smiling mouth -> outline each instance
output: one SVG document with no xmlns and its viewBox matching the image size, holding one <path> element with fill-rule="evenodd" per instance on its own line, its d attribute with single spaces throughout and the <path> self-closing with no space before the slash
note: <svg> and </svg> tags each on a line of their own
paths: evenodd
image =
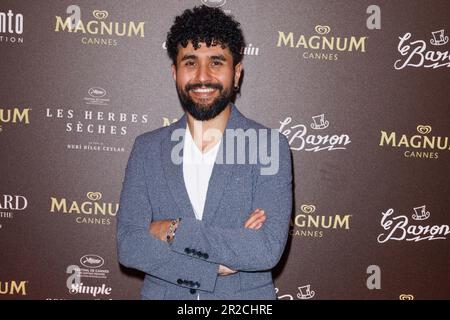
<svg viewBox="0 0 450 320">
<path fill-rule="evenodd" d="M 193 93 L 194 96 L 202 98 L 207 98 L 211 96 L 215 93 L 217 89 L 213 88 L 195 88 L 197 89 L 193 89 L 189 90 Z"/>
</svg>

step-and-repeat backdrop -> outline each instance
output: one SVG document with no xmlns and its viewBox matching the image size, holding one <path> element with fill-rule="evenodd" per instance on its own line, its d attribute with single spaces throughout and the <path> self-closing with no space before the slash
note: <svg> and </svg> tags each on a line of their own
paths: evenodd
<svg viewBox="0 0 450 320">
<path fill-rule="evenodd" d="M 116 216 L 126 163 L 136 135 L 173 123 L 183 115 L 175 89 L 165 45 L 165 38 L 175 16 L 196 5 L 218 6 L 241 22 L 246 39 L 243 86 L 236 103 L 243 114 L 267 126 L 279 129 L 289 140 L 294 161 L 295 201 L 288 244 L 274 275 L 278 299 L 450 299 L 449 208 L 450 118 L 449 109 L 450 25 L 448 0 L 375 0 L 287 0 L 283 1 L 243 0 L 128 1 L 114 0 L 41 1 L 1 0 L 0 9 L 0 299 L 138 299 L 143 274 L 118 265 L 115 243 Z"/>
</svg>

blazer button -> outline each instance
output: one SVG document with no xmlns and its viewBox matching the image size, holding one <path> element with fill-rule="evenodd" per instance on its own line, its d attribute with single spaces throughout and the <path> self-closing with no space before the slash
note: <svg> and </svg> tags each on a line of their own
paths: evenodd
<svg viewBox="0 0 450 320">
<path fill-rule="evenodd" d="M 194 255 L 198 254 L 197 253 L 197 251 L 195 249 L 191 249 L 190 253 Z"/>
<path fill-rule="evenodd" d="M 183 280 L 181 279 L 177 279 L 177 283 L 181 285 L 182 283 L 183 285 Z"/>
<path fill-rule="evenodd" d="M 196 292 L 196 290 L 194 289 L 190 289 L 190 293 L 193 294 L 197 293 Z"/>
<path fill-rule="evenodd" d="M 200 283 L 199 282 L 195 282 L 194 284 L 194 288 L 200 288 Z"/>
<path fill-rule="evenodd" d="M 197 254 L 198 257 L 202 257 L 203 255 L 204 254 L 200 251 L 198 251 Z"/>
<path fill-rule="evenodd" d="M 190 254 L 191 252 L 192 251 L 188 248 L 184 248 L 186 249 L 184 250 L 186 254 Z"/>
<path fill-rule="evenodd" d="M 208 259 L 209 257 L 210 256 L 206 253 L 203 255 L 204 259 Z"/>
</svg>

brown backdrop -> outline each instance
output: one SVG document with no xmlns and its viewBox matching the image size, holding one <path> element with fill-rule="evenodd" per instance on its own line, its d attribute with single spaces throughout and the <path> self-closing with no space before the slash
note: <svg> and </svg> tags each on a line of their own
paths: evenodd
<svg viewBox="0 0 450 320">
<path fill-rule="evenodd" d="M 0 159 L 0 299 L 138 299 L 142 275 L 118 266 L 115 245 L 116 214 L 125 166 L 134 138 L 141 133 L 166 125 L 182 115 L 170 71 L 170 64 L 164 45 L 165 37 L 174 17 L 185 9 L 203 3 L 219 6 L 235 16 L 242 24 L 248 46 L 244 60 L 245 76 L 237 106 L 247 116 L 272 128 L 278 128 L 290 139 L 295 169 L 295 207 L 287 250 L 275 272 L 279 299 L 450 299 L 448 202 L 449 142 L 449 4 L 448 0 L 346 1 L 307 0 L 269 1 L 253 0 L 199 1 L 77 1 L 83 27 L 69 31 L 69 24 L 64 24 L 71 1 L 45 1 L 2 0 L 0 4 Z M 74 266 L 81 268 L 83 286 L 99 288 L 97 294 L 69 292 L 66 281 L 73 281 Z M 114 26 L 111 34 L 101 34 L 101 24 Z M 125 30 L 123 37 L 113 31 L 117 22 L 119 34 Z M 383 213 L 393 213 L 383 220 Z"/>
</svg>

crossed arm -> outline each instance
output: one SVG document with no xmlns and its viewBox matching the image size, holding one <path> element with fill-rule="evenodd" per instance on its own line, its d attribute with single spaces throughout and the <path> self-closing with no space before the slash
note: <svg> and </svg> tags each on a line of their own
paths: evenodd
<svg viewBox="0 0 450 320">
<path fill-rule="evenodd" d="M 157 221 L 153 221 L 149 226 L 149 231 L 153 236 L 162 241 L 167 242 L 167 236 L 172 220 L 159 220 Z M 245 221 L 244 226 L 245 228 L 255 230 L 259 230 L 263 225 L 266 220 L 266 215 L 263 209 L 258 208 L 251 213 L 249 218 Z M 238 272 L 221 264 L 219 266 L 218 275 L 224 276 L 232 274 Z M 177 228 L 179 223 L 174 227 Z"/>
<path fill-rule="evenodd" d="M 174 240 L 170 246 L 165 241 L 169 221 L 154 221 L 151 214 L 152 210 L 145 179 L 144 156 L 147 150 L 145 141 L 136 138 L 127 166 L 121 194 L 117 228 L 117 243 L 119 260 L 122 265 L 135 269 L 180 286 L 180 278 L 201 283 L 201 290 L 213 292 L 217 276 L 230 274 L 236 271 L 255 271 L 271 269 L 278 261 L 282 253 L 287 237 L 292 201 L 292 179 L 290 171 L 290 158 L 281 159 L 279 173 L 274 176 L 260 176 L 256 184 L 253 199 L 253 206 L 263 209 L 251 213 L 244 226 L 233 229 L 224 229 L 217 226 L 208 226 L 194 219 L 183 219 L 177 229 Z M 185 248 L 195 248 L 204 253 L 209 253 L 208 259 L 186 254 Z M 280 146 L 280 151 L 288 152 L 288 144 L 286 140 Z"/>
</svg>

